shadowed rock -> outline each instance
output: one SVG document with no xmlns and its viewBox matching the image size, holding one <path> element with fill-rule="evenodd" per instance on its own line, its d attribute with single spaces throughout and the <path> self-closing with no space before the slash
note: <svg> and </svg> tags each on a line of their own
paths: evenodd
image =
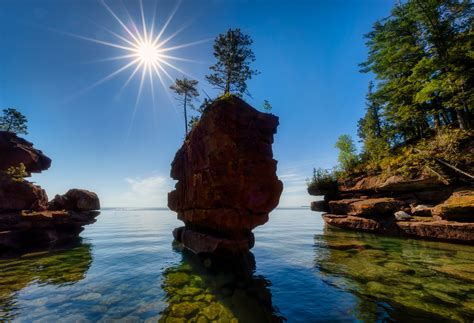
<svg viewBox="0 0 474 323">
<path fill-rule="evenodd" d="M 171 177 L 178 181 L 174 190 L 168 194 L 168 206 L 178 213 L 178 218 L 185 223 L 185 227 L 174 231 L 175 238 L 196 253 L 247 252 L 253 245 L 254 240 L 251 229 L 268 222 L 268 215 L 278 204 L 283 185 L 276 175 L 277 162 L 273 158 L 272 147 L 273 139 L 278 123 L 278 118 L 270 114 L 259 112 L 236 96 L 218 100 L 205 110 L 199 122 L 188 136 L 172 162 Z"/>
<path fill-rule="evenodd" d="M 43 151 L 33 148 L 33 144 L 20 137 L 13 133 L 5 131 L 0 131 L 0 171 L 4 171 L 13 166 L 18 167 L 22 162 L 24 165 L 28 174 L 35 173 L 39 173 L 49 168 L 52 160 L 41 152 Z"/>
<path fill-rule="evenodd" d="M 46 210 L 48 207 L 48 198 L 45 191 L 39 186 L 33 184 L 25 180 L 21 181 L 12 180 L 8 175 L 0 173 L 0 210 Z"/>
<path fill-rule="evenodd" d="M 45 191 L 39 186 L 24 179 L 25 175 L 30 176 L 32 172 L 40 172 L 49 168 L 52 161 L 39 150 L 35 149 L 31 143 L 10 132 L 0 131 L 0 255 L 13 249 L 26 249 L 41 246 L 56 246 L 76 240 L 84 225 L 95 222 L 95 218 L 99 213 L 94 211 L 100 209 L 99 199 L 95 193 L 84 190 L 72 189 L 62 196 L 57 196 L 52 202 L 48 203 L 48 198 Z M 22 163 L 25 167 L 26 174 L 5 172 L 11 167 L 19 167 Z"/>
<path fill-rule="evenodd" d="M 63 210 L 86 211 L 100 210 L 100 202 L 98 197 L 96 193 L 92 192 L 82 189 L 70 189 L 66 194 L 62 195 L 56 195 L 54 199 L 49 203 L 49 209 L 54 210 Z"/>
</svg>

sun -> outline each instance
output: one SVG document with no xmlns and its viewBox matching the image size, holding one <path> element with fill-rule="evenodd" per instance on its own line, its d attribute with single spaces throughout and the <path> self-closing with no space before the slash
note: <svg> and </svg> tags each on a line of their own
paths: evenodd
<svg viewBox="0 0 474 323">
<path fill-rule="evenodd" d="M 91 85 L 82 91 L 87 91 L 111 79 L 130 72 L 118 94 L 119 95 L 136 76 L 140 80 L 132 118 L 132 123 L 146 82 L 148 82 L 151 90 L 152 102 L 155 102 L 155 83 L 159 81 L 167 96 L 171 99 L 168 89 L 170 84 L 174 83 L 173 73 L 193 77 L 174 62 L 198 62 L 191 59 L 175 56 L 172 51 L 200 44 L 210 41 L 210 39 L 201 40 L 170 46 L 171 41 L 186 27 L 184 26 L 166 36 L 166 32 L 181 2 L 178 2 L 160 28 L 157 28 L 156 21 L 157 1 L 153 10 L 145 11 L 153 14 L 149 23 L 146 18 L 142 0 L 138 1 L 140 12 L 139 19 L 141 23 L 137 25 L 125 6 L 127 20 L 120 18 L 104 0 L 99 0 L 108 13 L 113 17 L 120 28 L 116 31 L 103 25 L 101 28 L 108 33 L 113 40 L 105 40 L 70 34 L 72 36 L 112 48 L 118 51 L 117 55 L 97 60 L 95 62 L 118 61 L 124 61 L 122 66 Z"/>
<path fill-rule="evenodd" d="M 160 64 L 160 54 L 159 56 L 160 51 L 159 47 L 155 45 L 150 41 L 146 41 L 139 44 L 136 50 L 136 57 L 140 58 L 140 62 L 143 64 L 148 65 Z"/>
</svg>

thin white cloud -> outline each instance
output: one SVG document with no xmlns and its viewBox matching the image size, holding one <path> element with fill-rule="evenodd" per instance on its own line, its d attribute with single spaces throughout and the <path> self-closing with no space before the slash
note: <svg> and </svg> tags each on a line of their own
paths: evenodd
<svg viewBox="0 0 474 323">
<path fill-rule="evenodd" d="M 128 184 L 128 190 L 120 194 L 119 194 L 115 200 L 110 202 L 111 206 L 122 207 L 167 207 L 167 195 L 174 187 L 174 183 L 170 178 L 160 175 L 150 175 L 152 176 L 142 178 L 138 177 L 128 177 L 123 180 Z"/>
<path fill-rule="evenodd" d="M 288 167 L 286 171 L 282 171 L 278 176 L 283 183 L 284 188 L 280 200 L 279 207 L 292 207 L 309 206 L 310 202 L 315 199 L 307 193 L 306 186 L 306 178 L 308 177 L 300 173 L 293 166 L 290 171 Z"/>
</svg>

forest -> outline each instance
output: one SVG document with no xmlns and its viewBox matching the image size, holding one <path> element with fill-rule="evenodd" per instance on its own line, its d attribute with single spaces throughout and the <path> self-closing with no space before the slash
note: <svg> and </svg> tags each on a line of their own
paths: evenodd
<svg viewBox="0 0 474 323">
<path fill-rule="evenodd" d="M 362 73 L 369 73 L 375 77 L 368 85 L 365 115 L 358 121 L 358 134 L 361 144 L 361 152 L 357 152 L 353 139 L 347 135 L 341 135 L 335 145 L 339 150 L 339 165 L 333 170 L 315 169 L 310 186 L 319 182 L 366 174 L 403 175 L 409 177 L 419 176 L 422 172 L 431 172 L 443 177 L 443 169 L 447 167 L 464 177 L 472 179 L 472 155 L 468 148 L 473 143 L 472 120 L 474 108 L 474 52 L 473 5 L 471 1 L 455 0 L 410 0 L 397 3 L 389 16 L 374 23 L 371 32 L 365 35 L 368 54 L 366 61 L 360 64 Z"/>
</svg>

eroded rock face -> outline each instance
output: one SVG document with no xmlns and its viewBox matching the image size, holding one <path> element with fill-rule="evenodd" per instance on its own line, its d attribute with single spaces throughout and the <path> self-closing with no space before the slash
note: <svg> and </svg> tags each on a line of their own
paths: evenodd
<svg viewBox="0 0 474 323">
<path fill-rule="evenodd" d="M 19 167 L 21 163 L 25 165 L 27 175 L 48 169 L 52 161 L 39 150 L 33 148 L 33 144 L 12 133 L 0 131 L 0 254 L 9 249 L 26 249 L 52 245 L 59 245 L 76 239 L 82 230 L 84 225 L 93 223 L 95 217 L 100 213 L 93 211 L 100 209 L 99 199 L 95 193 L 83 190 L 72 189 L 62 196 L 57 196 L 52 203 L 48 203 L 48 198 L 45 191 L 41 187 L 30 182 L 19 176 L 13 176 L 4 171 L 11 167 Z"/>
<path fill-rule="evenodd" d="M 197 253 L 239 252 L 248 251 L 253 245 L 252 229 L 267 222 L 269 213 L 277 206 L 283 187 L 282 183 L 276 176 L 277 163 L 273 158 L 272 150 L 273 136 L 278 125 L 278 118 L 274 115 L 259 112 L 239 98 L 232 97 L 216 101 L 205 110 L 199 122 L 188 136 L 182 147 L 178 151 L 172 164 L 171 177 L 178 181 L 174 190 L 168 194 L 168 206 L 178 213 L 178 218 L 186 224 L 184 229 L 175 230 L 175 238 Z"/>
<path fill-rule="evenodd" d="M 459 221 L 474 222 L 474 191 L 471 189 L 462 189 L 455 192 L 443 203 L 438 205 L 434 208 L 432 212 L 434 217 L 441 219 Z"/>
<path fill-rule="evenodd" d="M 374 218 L 387 215 L 393 215 L 395 211 L 399 209 L 403 204 L 402 202 L 392 198 L 373 198 L 369 199 L 347 199 L 332 201 L 329 202 L 329 207 L 332 214 L 341 215 L 345 214 L 355 216 L 370 218 Z"/>
<path fill-rule="evenodd" d="M 337 215 L 328 215 L 323 215 L 324 222 L 329 225 L 343 229 L 368 232 L 380 234 L 395 235 L 416 238 L 421 238 L 433 240 L 438 240 L 457 243 L 474 244 L 474 223 L 464 223 L 441 220 L 437 221 L 432 221 L 428 220 L 422 221 L 395 221 L 391 218 L 385 218 L 383 221 L 353 216 Z"/>
<path fill-rule="evenodd" d="M 95 222 L 95 218 L 100 212 L 49 211 L 6 211 L 2 210 L 0 213 L 0 252 L 12 249 L 26 249 L 58 245 L 75 241 L 78 237 L 79 233 L 83 230 L 83 226 Z"/>
<path fill-rule="evenodd" d="M 25 166 L 26 170 L 29 174 L 36 173 L 46 170 L 51 166 L 51 159 L 45 155 L 40 150 L 33 148 L 33 144 L 20 137 L 13 133 L 4 131 L 0 131 L 0 171 L 4 171 L 13 166 L 18 167 L 22 162 Z"/>
<path fill-rule="evenodd" d="M 45 191 L 39 186 L 33 184 L 25 180 L 19 181 L 12 180 L 9 176 L 0 173 L 0 210 L 37 210 L 35 211 L 46 210 L 48 207 L 48 198 Z"/>
<path fill-rule="evenodd" d="M 380 175 L 369 176 L 339 180 L 336 191 L 331 191 L 323 198 L 328 206 L 328 214 L 323 215 L 326 224 L 342 228 L 391 235 L 474 244 L 474 190 L 472 186 L 466 187 L 460 187 L 460 182 L 443 180 L 430 174 L 424 174 L 415 179 L 410 179 L 399 176 L 393 176 L 386 178 Z M 313 210 L 320 210 L 316 205 L 311 204 Z"/>
<path fill-rule="evenodd" d="M 66 194 L 62 195 L 56 195 L 54 199 L 49 203 L 49 209 L 54 210 L 62 210 L 85 211 L 91 211 L 100 209 L 100 202 L 98 197 L 96 193 L 92 192 L 82 189 L 70 189 Z"/>
</svg>

